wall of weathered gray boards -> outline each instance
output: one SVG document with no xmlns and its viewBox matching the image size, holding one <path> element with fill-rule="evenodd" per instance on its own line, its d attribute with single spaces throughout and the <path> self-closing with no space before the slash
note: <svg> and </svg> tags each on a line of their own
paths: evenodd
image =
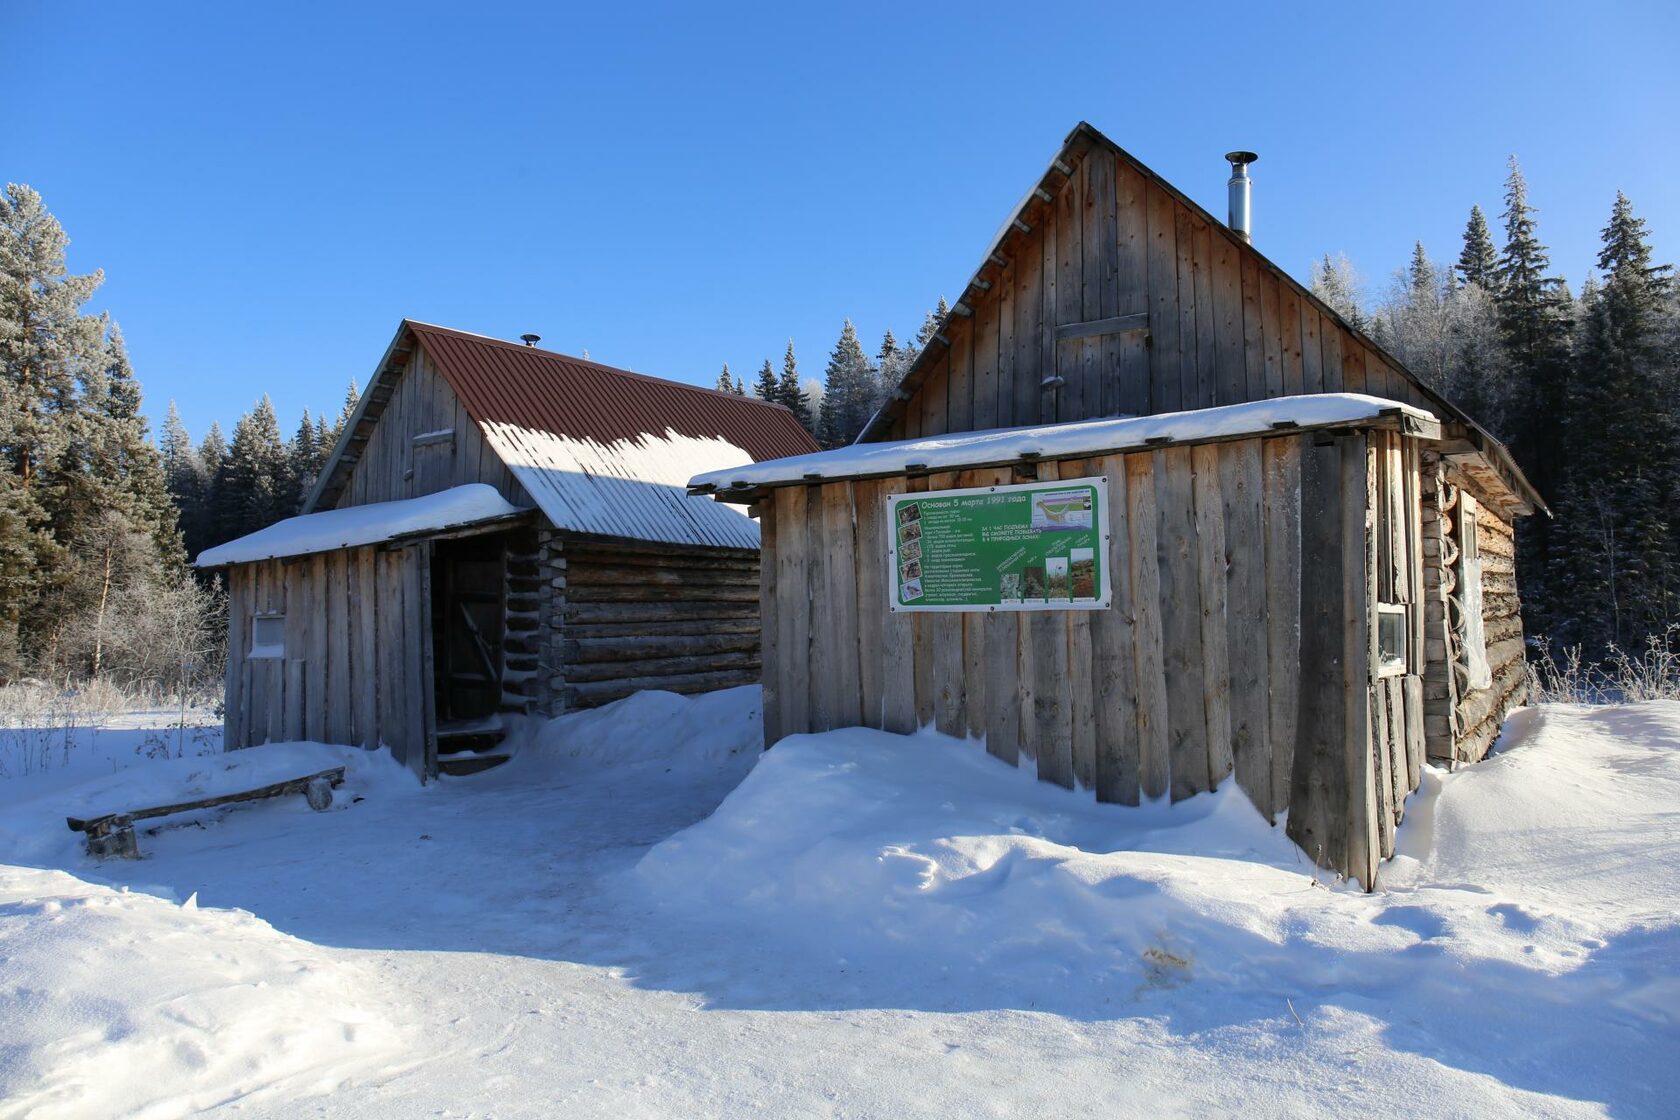
<svg viewBox="0 0 1680 1120">
<path fill-rule="evenodd" d="M 1292 279 L 1131 161 L 1097 144 L 1067 152 L 1071 175 L 1047 177 L 1049 189 L 1029 204 L 1024 231 L 1014 227 L 976 276 L 984 289 L 942 328 L 950 346 L 933 350 L 908 403 L 880 436 L 898 438 L 1126 414 L 1157 414 L 1303 393 L 1364 392 L 1434 410 L 1436 398 L 1340 321 Z M 1047 389 L 1042 382 L 1051 370 L 1062 382 Z"/>
<path fill-rule="evenodd" d="M 470 483 L 490 483 L 512 504 L 526 508 L 534 505 L 498 455 L 493 451 L 453 390 L 434 368 L 424 349 L 416 345 L 389 389 L 377 384 L 367 391 L 390 394 L 367 431 L 340 497 L 331 505 L 339 507 L 415 497 Z"/>
<path fill-rule="evenodd" d="M 1417 787 L 1424 751 L 1427 586 L 1423 568 L 1422 450 L 1418 441 L 1393 430 L 1267 436 L 905 478 L 831 482 L 773 488 L 758 504 L 764 527 L 765 736 L 771 744 L 787 734 L 861 725 L 905 733 L 930 724 L 951 735 L 985 737 L 988 751 L 1011 763 L 1026 753 L 1046 780 L 1093 789 L 1099 800 L 1129 804 L 1168 794 L 1177 799 L 1213 788 L 1229 774 L 1268 817 L 1289 810 L 1289 834 L 1322 863 L 1371 884 L 1378 859 L 1391 854 L 1406 794 Z M 1110 494 L 1112 610 L 1039 612 L 897 613 L 888 610 L 886 495 L 1021 481 L 1106 476 Z M 1404 604 L 1409 622 L 1404 671 L 1388 677 L 1376 671 L 1376 605 Z"/>
<path fill-rule="evenodd" d="M 430 643 L 419 639 L 430 631 L 430 545 L 424 543 L 387 549 L 371 546 L 229 567 L 229 635 L 224 730 L 228 749 L 274 741 L 309 740 L 375 747 L 388 744 L 397 760 L 419 771 L 426 766 L 425 750 L 434 735 Z M 284 614 L 284 658 L 249 657 L 252 615 Z"/>
</svg>

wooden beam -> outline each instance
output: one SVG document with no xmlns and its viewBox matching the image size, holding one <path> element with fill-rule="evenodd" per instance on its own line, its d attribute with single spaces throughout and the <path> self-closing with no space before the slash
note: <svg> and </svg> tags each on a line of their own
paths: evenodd
<svg viewBox="0 0 1680 1120">
<path fill-rule="evenodd" d="M 1149 330 L 1149 316 L 1147 312 L 1143 312 L 1084 322 L 1061 324 L 1056 327 L 1055 335 L 1057 342 L 1092 337 Z"/>
</svg>

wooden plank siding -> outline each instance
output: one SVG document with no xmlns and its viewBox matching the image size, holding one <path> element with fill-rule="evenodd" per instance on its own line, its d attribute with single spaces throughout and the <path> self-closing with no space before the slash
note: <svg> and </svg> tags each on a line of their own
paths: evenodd
<svg viewBox="0 0 1680 1120">
<path fill-rule="evenodd" d="M 415 497 L 478 481 L 492 485 L 511 503 L 526 508 L 533 504 L 499 456 L 492 450 L 454 392 L 432 366 L 422 347 L 416 346 L 349 472 L 336 504 L 336 508 Z M 415 446 L 414 438 L 449 429 L 451 436 Z"/>
<path fill-rule="evenodd" d="M 391 749 L 393 757 L 425 773 L 435 753 L 428 709 L 432 692 L 418 659 L 429 644 L 413 637 L 429 632 L 429 605 L 423 592 L 430 561 L 429 546 L 421 544 L 386 550 L 371 546 L 236 566 L 228 571 L 229 633 L 226 747 L 232 749 L 300 738 Z M 258 614 L 284 614 L 284 656 L 250 658 L 250 619 Z"/>
<path fill-rule="evenodd" d="M 827 598 L 824 617 L 838 639 L 828 648 L 807 639 L 808 659 L 781 658 L 775 672 L 779 714 L 766 740 L 834 725 L 817 710 L 791 717 L 790 693 L 822 696 L 823 710 L 853 712 L 860 724 L 904 733 L 927 723 L 951 735 L 985 739 L 989 752 L 1011 763 L 1028 754 L 1043 780 L 1092 791 L 1101 800 L 1134 805 L 1144 798 L 1192 796 L 1231 777 L 1269 819 L 1288 811 L 1290 832 L 1316 859 L 1369 885 L 1418 776 L 1409 752 L 1415 708 L 1406 700 L 1416 676 L 1376 679 L 1371 654 L 1378 596 L 1413 596 L 1424 582 L 1414 540 L 1424 520 L 1409 504 L 1422 487 L 1410 474 L 1422 464 L 1415 439 L 1388 432 L 1278 435 L 1037 463 L 1026 473 L 998 467 L 909 478 L 780 486 L 769 491 L 778 580 L 768 587 L 766 613 Z M 1099 611 L 935 613 L 891 611 L 885 589 L 885 498 L 891 494 L 1016 482 L 1035 476 L 1039 481 L 1106 476 L 1110 495 L 1107 558 L 1114 605 Z M 786 562 L 784 550 L 822 547 L 847 561 L 822 567 Z M 777 614 L 777 643 L 793 629 Z M 840 662 L 849 653 L 861 658 L 855 671 Z"/>
</svg>

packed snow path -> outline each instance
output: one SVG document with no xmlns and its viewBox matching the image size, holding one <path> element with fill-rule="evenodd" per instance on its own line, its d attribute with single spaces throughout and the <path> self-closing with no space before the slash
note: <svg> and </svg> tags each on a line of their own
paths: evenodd
<svg viewBox="0 0 1680 1120">
<path fill-rule="evenodd" d="M 140 864 L 91 864 L 62 825 L 63 790 L 41 799 L 0 785 L 0 1117 L 179 1116 L 215 1106 L 237 1115 L 568 1117 L 1127 1115 L 1666 1116 L 1680 1087 L 1680 704 L 1519 713 L 1501 757 L 1451 775 L 1431 771 L 1375 896 L 1320 881 L 1231 788 L 1172 807 L 1105 808 L 1011 772 L 967 744 L 854 731 L 791 740 L 756 762 L 751 689 L 695 701 L 652 695 L 551 725 L 503 769 L 419 789 L 387 759 L 360 757 L 333 812 L 265 803 L 148 836 Z M 293 746 L 304 761 L 339 749 Z"/>
</svg>

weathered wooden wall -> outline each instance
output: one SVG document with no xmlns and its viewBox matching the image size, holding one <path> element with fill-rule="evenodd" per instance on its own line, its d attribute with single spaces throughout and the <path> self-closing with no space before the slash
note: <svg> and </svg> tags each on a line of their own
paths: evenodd
<svg viewBox="0 0 1680 1120">
<path fill-rule="evenodd" d="M 1269 818 L 1289 809 L 1291 835 L 1326 865 L 1372 883 L 1376 859 L 1393 853 L 1393 830 L 1423 761 L 1420 519 L 1417 442 L 1391 432 L 1257 438 L 1035 464 L 1038 480 L 1100 476 L 1109 479 L 1113 608 L 1103 611 L 900 613 L 887 609 L 885 499 L 887 494 L 1024 482 L 1020 469 L 993 468 L 919 477 L 778 487 L 761 503 L 766 567 L 763 589 L 766 739 L 860 724 L 903 733 L 930 724 L 949 734 L 985 738 L 989 752 L 1011 762 L 1027 754 L 1043 779 L 1093 789 L 1099 800 L 1136 805 L 1144 797 L 1183 798 L 1215 787 L 1229 774 Z M 1405 674 L 1376 678 L 1374 615 L 1379 601 L 1407 604 L 1412 620 Z"/>
<path fill-rule="evenodd" d="M 363 547 L 228 568 L 229 629 L 224 740 L 229 750 L 273 741 L 312 740 L 368 747 L 389 746 L 395 758 L 423 774 L 429 765 L 435 731 L 430 644 L 423 637 L 430 633 L 430 547 L 422 544 L 394 549 Z M 285 615 L 284 658 L 249 658 L 251 617 L 257 613 Z"/>
<path fill-rule="evenodd" d="M 1438 408 L 1409 375 L 1317 303 L 1303 287 L 1129 160 L 1102 145 L 1090 145 L 1063 175 L 1053 170 L 1025 217 L 1026 230 L 1012 227 L 964 300 L 942 327 L 949 348 L 935 344 L 909 401 L 889 407 L 890 426 L 875 437 L 895 439 L 1005 426 L 1059 422 L 1119 414 L 1153 414 L 1304 393 L 1365 392 L 1430 409 Z"/>
<path fill-rule="evenodd" d="M 478 481 L 492 485 L 513 504 L 527 507 L 533 504 L 499 457 L 492 451 L 455 393 L 433 368 L 423 348 L 416 346 L 359 451 L 336 505 L 340 507 L 415 497 Z M 448 438 L 437 434 L 448 430 Z"/>
<path fill-rule="evenodd" d="M 1407 794 L 1417 788 L 1425 755 L 1424 698 L 1426 652 L 1422 561 L 1421 458 L 1417 443 L 1387 431 L 1314 440 L 1302 459 L 1302 549 L 1306 562 L 1302 583 L 1297 735 L 1289 803 L 1288 834 L 1318 862 L 1373 885 L 1379 860 L 1391 857 Z M 1378 670 L 1376 614 L 1380 604 L 1404 605 L 1407 623 L 1403 666 L 1391 675 Z"/>
<path fill-rule="evenodd" d="M 759 553 L 749 550 L 703 548 L 585 537 L 548 528 L 539 533 L 537 643 L 542 652 L 543 707 L 550 712 L 598 705 L 647 688 L 694 694 L 758 681 L 760 673 L 759 594 Z"/>
</svg>

